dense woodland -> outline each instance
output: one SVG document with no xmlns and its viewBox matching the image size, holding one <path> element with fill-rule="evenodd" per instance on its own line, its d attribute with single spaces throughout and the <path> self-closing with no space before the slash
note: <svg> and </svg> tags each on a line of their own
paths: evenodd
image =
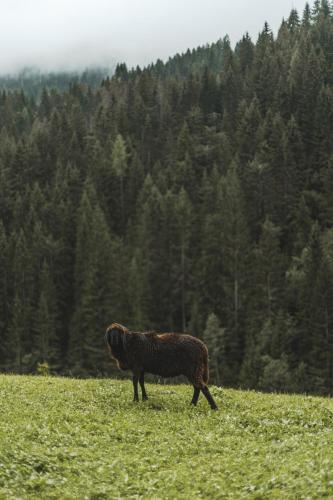
<svg viewBox="0 0 333 500">
<path fill-rule="evenodd" d="M 128 70 L 125 64 L 118 65 L 112 77 L 106 77 L 98 88 L 82 83 L 72 83 L 67 90 L 45 89 L 37 99 L 22 90 L 2 90 L 0 103 L 0 370 L 16 372 L 36 372 L 39 363 L 48 363 L 51 372 L 84 376 L 109 374 L 113 369 L 104 347 L 104 329 L 113 320 L 137 330 L 189 331 L 205 340 L 210 348 L 211 379 L 219 384 L 266 390 L 280 390 L 333 394 L 333 16 L 331 4 L 323 0 L 306 7 L 301 16 L 294 9 L 274 37 L 267 23 L 255 43 L 246 34 L 233 49 L 228 38 L 140 69 Z"/>
<path fill-rule="evenodd" d="M 82 72 L 75 71 L 61 72 L 43 72 L 35 68 L 27 68 L 13 74 L 0 75 L 0 90 L 10 91 L 23 89 L 26 96 L 32 96 L 38 100 L 43 90 L 55 88 L 61 91 L 66 91 L 72 84 L 83 84 L 88 85 L 93 88 L 100 86 L 102 80 L 111 74 L 111 70 L 107 68 L 88 68 Z"/>
</svg>

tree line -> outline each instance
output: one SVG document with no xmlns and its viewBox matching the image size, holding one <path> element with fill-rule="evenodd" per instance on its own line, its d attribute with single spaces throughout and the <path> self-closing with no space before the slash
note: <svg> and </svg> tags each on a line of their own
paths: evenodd
<svg viewBox="0 0 333 500">
<path fill-rule="evenodd" d="M 79 375 L 104 375 L 112 370 L 104 348 L 103 331 L 114 320 L 136 330 L 189 331 L 206 341 L 210 349 L 212 381 L 229 386 L 333 394 L 333 62 L 333 8 L 327 0 L 317 1 L 300 16 L 294 8 L 274 36 L 267 22 L 255 43 L 247 34 L 232 49 L 228 37 L 143 68 L 130 69 L 119 63 L 112 77 L 106 76 L 97 88 L 81 82 L 71 84 L 68 90 L 44 88 L 38 100 L 21 90 L 7 90 L 0 93 L 0 370 L 35 373 L 38 363 L 48 363 L 52 372 Z"/>
<path fill-rule="evenodd" d="M 45 89 L 56 89 L 63 92 L 67 90 L 72 84 L 85 84 L 94 88 L 99 87 L 103 79 L 112 73 L 111 68 L 88 68 L 83 71 L 59 71 L 47 72 L 39 70 L 35 68 L 25 68 L 13 74 L 4 74 L 0 75 L 0 90 L 11 91 L 20 91 L 23 89 L 26 95 L 38 100 L 44 88 Z"/>
</svg>

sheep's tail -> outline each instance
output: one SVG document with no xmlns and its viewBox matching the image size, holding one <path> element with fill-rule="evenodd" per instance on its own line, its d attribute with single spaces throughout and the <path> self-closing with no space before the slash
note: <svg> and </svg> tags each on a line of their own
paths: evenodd
<svg viewBox="0 0 333 500">
<path fill-rule="evenodd" d="M 209 365 L 208 356 L 208 352 L 207 348 L 205 348 L 203 358 L 203 380 L 205 384 L 208 384 L 209 378 Z"/>
</svg>

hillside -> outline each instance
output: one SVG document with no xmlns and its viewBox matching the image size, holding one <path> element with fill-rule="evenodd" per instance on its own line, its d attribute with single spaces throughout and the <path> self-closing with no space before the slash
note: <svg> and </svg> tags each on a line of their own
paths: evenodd
<svg viewBox="0 0 333 500">
<path fill-rule="evenodd" d="M 211 388 L 221 409 L 212 413 L 202 398 L 197 408 L 189 407 L 191 388 L 187 386 L 147 385 L 151 398 L 147 403 L 132 403 L 132 389 L 130 381 L 102 380 L 78 380 L 74 379 L 8 375 L 0 377 L 1 412 L 0 443 L 0 499 L 71 498 L 107 499 L 112 498 L 238 498 L 316 498 L 333 495 L 333 401 L 326 398 L 263 394 Z"/>
<path fill-rule="evenodd" d="M 128 70 L 124 64 L 119 64 L 113 76 L 95 84 L 66 83 L 57 91 L 44 90 L 39 100 L 21 91 L 0 91 L 0 372 L 35 374 L 39 363 L 48 363 L 52 374 L 92 377 L 111 374 L 102 333 L 113 320 L 135 330 L 187 331 L 205 340 L 211 355 L 211 380 L 218 385 L 266 391 L 285 391 L 323 395 L 333 395 L 333 61 L 333 13 L 330 1 L 319 0 L 299 14 L 294 8 L 275 36 L 267 22 L 256 41 L 245 35 L 233 48 L 227 36 L 213 44 L 194 49 L 143 69 Z"/>
</svg>

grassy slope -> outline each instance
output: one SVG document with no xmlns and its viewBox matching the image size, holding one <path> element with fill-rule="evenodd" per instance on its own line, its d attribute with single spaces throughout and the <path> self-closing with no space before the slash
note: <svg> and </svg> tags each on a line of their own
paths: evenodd
<svg viewBox="0 0 333 500">
<path fill-rule="evenodd" d="M 0 498 L 167 498 L 292 498 L 333 497 L 333 401 L 329 399 L 297 396 L 270 395 L 213 388 L 212 391 L 220 407 L 219 412 L 212 412 L 201 395 L 197 409 L 188 406 L 193 391 L 187 386 L 148 385 L 150 401 L 137 404 L 131 402 L 132 392 L 131 383 L 126 381 L 91 380 L 87 381 L 57 378 L 0 376 Z"/>
</svg>

